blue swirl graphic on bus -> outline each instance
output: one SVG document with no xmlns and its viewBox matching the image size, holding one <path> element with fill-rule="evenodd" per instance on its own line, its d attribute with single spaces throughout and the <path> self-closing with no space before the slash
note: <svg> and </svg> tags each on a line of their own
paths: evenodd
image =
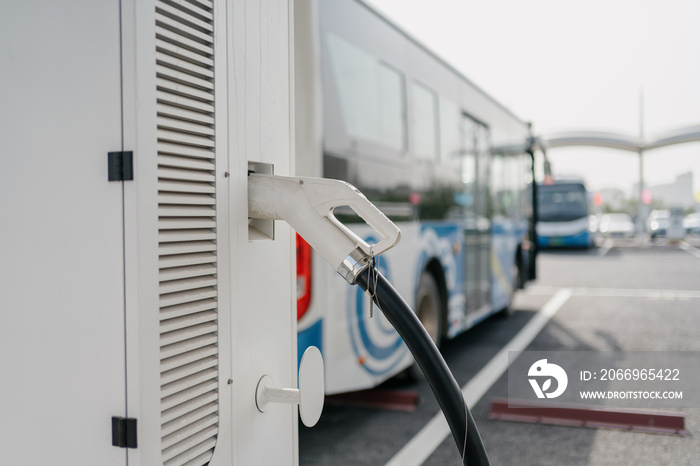
<svg viewBox="0 0 700 466">
<path fill-rule="evenodd" d="M 386 319 L 380 309 L 375 304 L 372 318 L 369 318 L 369 298 L 358 286 L 350 295 L 350 299 L 354 299 L 355 303 L 349 303 L 348 314 L 351 341 L 353 350 L 358 361 L 365 371 L 373 375 L 382 375 L 392 370 L 400 363 L 407 353 L 407 349 L 399 335 Z M 387 261 L 384 257 L 377 257 L 377 269 L 390 281 L 390 273 Z M 377 242 L 373 237 L 364 239 L 369 243 Z"/>
</svg>

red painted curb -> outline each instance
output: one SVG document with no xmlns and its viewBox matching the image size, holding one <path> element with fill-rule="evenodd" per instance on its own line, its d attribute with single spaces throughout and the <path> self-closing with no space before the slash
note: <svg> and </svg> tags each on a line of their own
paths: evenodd
<svg viewBox="0 0 700 466">
<path fill-rule="evenodd" d="M 500 399 L 492 399 L 490 419 L 523 422 L 529 422 L 576 427 L 607 428 L 612 428 L 644 432 L 661 433 L 680 435 L 689 435 L 685 429 L 685 419 L 682 413 L 606 407 L 592 407 L 568 404 L 542 403 L 527 401 Z"/>
<path fill-rule="evenodd" d="M 403 390 L 389 390 L 373 389 L 362 391 L 352 392 L 335 395 L 327 396 L 325 400 L 326 404 L 346 406 L 355 406 L 413 412 L 421 400 L 416 392 Z"/>
</svg>

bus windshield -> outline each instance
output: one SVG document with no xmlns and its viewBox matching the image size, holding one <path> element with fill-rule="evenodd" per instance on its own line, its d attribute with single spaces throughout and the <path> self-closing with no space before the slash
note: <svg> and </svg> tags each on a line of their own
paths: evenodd
<svg viewBox="0 0 700 466">
<path fill-rule="evenodd" d="M 588 216 L 587 210 L 586 191 L 583 185 L 579 184 L 568 183 L 566 184 L 542 185 L 538 186 L 538 220 L 545 222 L 559 222 L 570 221 Z"/>
</svg>

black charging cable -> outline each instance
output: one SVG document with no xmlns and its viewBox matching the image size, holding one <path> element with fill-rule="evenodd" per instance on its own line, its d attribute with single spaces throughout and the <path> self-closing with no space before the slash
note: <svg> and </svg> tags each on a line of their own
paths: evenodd
<svg viewBox="0 0 700 466">
<path fill-rule="evenodd" d="M 444 414 L 465 465 L 474 466 L 489 466 L 490 463 L 477 427 L 462 395 L 460 388 L 438 349 L 413 311 L 393 287 L 375 267 L 369 267 L 359 275 L 356 284 L 369 294 L 388 320 L 392 324 L 407 346 L 424 374 Z"/>
</svg>

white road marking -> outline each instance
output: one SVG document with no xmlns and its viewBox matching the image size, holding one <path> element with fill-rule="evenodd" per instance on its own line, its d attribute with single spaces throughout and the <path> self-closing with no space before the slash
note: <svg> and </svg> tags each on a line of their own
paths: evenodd
<svg viewBox="0 0 700 466">
<path fill-rule="evenodd" d="M 571 288 L 572 296 L 591 297 L 630 298 L 665 299 L 685 299 L 700 298 L 700 291 L 696 290 L 633 289 L 619 288 L 590 288 L 583 287 L 579 288 Z M 527 293 L 533 295 L 551 295 L 561 288 L 554 287 L 536 286 L 529 286 Z"/>
<path fill-rule="evenodd" d="M 601 247 L 598 251 L 597 255 L 600 257 L 604 257 L 610 251 L 614 244 L 612 239 L 608 238 L 604 242 L 601 246 Z"/>
<path fill-rule="evenodd" d="M 516 336 L 493 357 L 462 389 L 465 400 L 469 407 L 474 407 L 492 385 L 496 382 L 509 367 L 508 351 L 523 352 L 547 323 L 557 312 L 571 296 L 571 291 L 567 289 L 559 289 L 554 295 L 520 331 Z M 386 466 L 420 466 L 451 433 L 443 414 L 439 412 L 388 462 Z"/>
<path fill-rule="evenodd" d="M 681 241 L 679 245 L 681 249 L 698 258 L 700 258 L 700 249 L 695 248 L 685 241 Z"/>
</svg>

